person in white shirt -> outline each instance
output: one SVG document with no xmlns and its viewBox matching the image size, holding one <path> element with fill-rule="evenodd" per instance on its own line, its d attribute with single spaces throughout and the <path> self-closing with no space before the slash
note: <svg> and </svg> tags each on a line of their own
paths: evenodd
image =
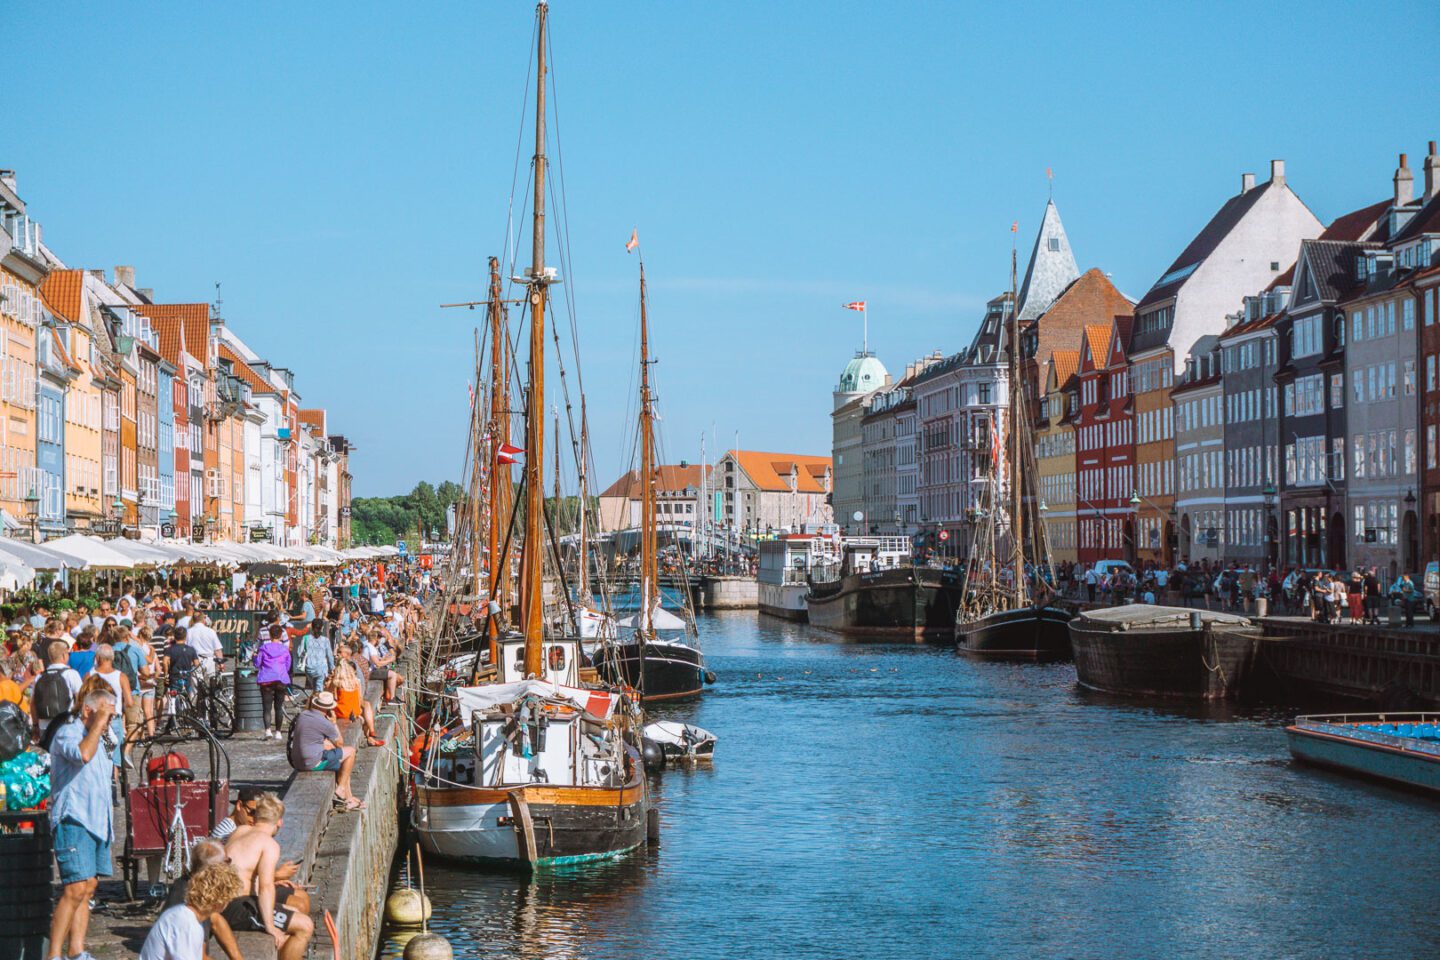
<svg viewBox="0 0 1440 960">
<path fill-rule="evenodd" d="M 191 619 L 187 629 L 187 642 L 197 651 L 200 661 L 201 676 L 209 676 L 215 673 L 224 659 L 222 644 L 216 631 L 208 625 L 206 614 L 202 611 L 196 611 Z"/>
<path fill-rule="evenodd" d="M 183 905 L 173 906 L 162 912 L 148 933 L 139 955 L 140 960 L 204 960 L 207 935 L 207 925 L 230 901 L 242 893 L 241 879 L 229 863 L 221 862 L 202 867 L 191 876 Z"/>
</svg>

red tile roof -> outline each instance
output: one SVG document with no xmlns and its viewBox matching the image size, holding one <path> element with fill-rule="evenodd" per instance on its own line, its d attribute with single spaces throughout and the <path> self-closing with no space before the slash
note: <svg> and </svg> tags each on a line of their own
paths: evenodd
<svg viewBox="0 0 1440 960">
<path fill-rule="evenodd" d="M 1369 233 L 1391 204 L 1391 200 L 1386 199 L 1341 216 L 1331 223 L 1319 237 L 1319 240 L 1351 242 L 1369 239 Z"/>
<path fill-rule="evenodd" d="M 657 482 L 656 489 L 658 493 L 677 493 L 689 488 L 698 488 L 701 481 L 701 465 L 660 465 L 657 469 Z M 640 499 L 639 470 L 630 470 L 599 495 L 603 498 L 617 498 Z M 703 468 L 709 473 L 714 469 L 707 466 Z"/>
<path fill-rule="evenodd" d="M 789 478 L 793 468 L 797 475 L 795 491 L 805 493 L 826 493 L 825 476 L 832 463 L 831 457 L 799 455 L 755 451 L 732 450 L 727 453 L 733 457 L 751 481 L 758 489 L 775 492 L 789 492 L 791 488 Z"/>
<path fill-rule="evenodd" d="M 51 311 L 67 322 L 80 322 L 83 299 L 84 272 L 80 270 L 57 270 L 48 274 L 41 286 L 42 297 Z"/>
<path fill-rule="evenodd" d="M 209 336 L 209 305 L 202 303 L 183 304 L 144 304 L 134 307 L 135 312 L 150 319 L 159 339 L 161 355 L 173 365 L 179 366 L 181 349 L 202 362 L 207 361 L 207 347 Z"/>
<path fill-rule="evenodd" d="M 219 352 L 220 358 L 227 360 L 231 363 L 234 375 L 238 377 L 250 386 L 254 394 L 274 394 L 278 393 L 271 384 L 252 369 L 240 356 L 226 344 L 222 342 L 219 346 Z"/>
<path fill-rule="evenodd" d="M 326 434 L 326 411 L 322 409 L 300 409 L 298 413 L 298 418 L 301 423 L 315 428 L 318 433 L 322 436 Z"/>
<path fill-rule="evenodd" d="M 1051 353 L 1050 362 L 1055 371 L 1057 388 L 1063 388 L 1068 381 L 1077 373 L 1079 364 L 1079 350 L 1056 350 Z"/>
</svg>

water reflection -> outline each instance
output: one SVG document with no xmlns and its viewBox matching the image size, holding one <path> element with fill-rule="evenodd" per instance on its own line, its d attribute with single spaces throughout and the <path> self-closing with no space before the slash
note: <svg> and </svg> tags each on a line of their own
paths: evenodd
<svg viewBox="0 0 1440 960">
<path fill-rule="evenodd" d="M 529 879 L 426 863 L 437 929 L 452 939 L 457 957 L 725 960 L 732 958 L 1130 956 L 1417 957 L 1440 953 L 1440 925 L 1430 907 L 1436 805 L 1427 800 L 1290 765 L 1277 711 L 1120 702 L 1079 690 L 1069 665 L 986 665 L 934 647 L 842 644 L 802 626 L 735 611 L 701 618 L 707 661 L 720 677 L 703 700 L 656 713 L 699 724 L 721 736 L 714 768 L 668 772 L 658 784 L 663 843 L 615 863 Z M 382 955 L 399 957 L 403 946 L 392 939 Z"/>
</svg>

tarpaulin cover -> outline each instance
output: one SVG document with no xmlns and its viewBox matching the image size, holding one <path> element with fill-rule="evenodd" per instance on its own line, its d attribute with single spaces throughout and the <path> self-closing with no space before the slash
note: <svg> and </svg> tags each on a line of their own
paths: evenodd
<svg viewBox="0 0 1440 960">
<path fill-rule="evenodd" d="M 617 697 L 605 692 L 559 685 L 546 680 L 528 679 L 505 684 L 490 684 L 457 689 L 456 694 L 464 713 L 483 712 L 502 704 L 516 703 L 529 696 L 566 702 L 601 720 L 609 719 L 615 709 Z"/>
</svg>

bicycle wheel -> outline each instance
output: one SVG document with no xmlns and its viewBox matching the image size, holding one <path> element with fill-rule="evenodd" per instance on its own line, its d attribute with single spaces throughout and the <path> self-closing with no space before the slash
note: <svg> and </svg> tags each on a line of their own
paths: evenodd
<svg viewBox="0 0 1440 960">
<path fill-rule="evenodd" d="M 212 733 L 219 739 L 228 739 L 233 736 L 235 729 L 234 711 L 231 705 L 220 699 L 212 697 L 208 700 L 208 724 Z"/>
</svg>

